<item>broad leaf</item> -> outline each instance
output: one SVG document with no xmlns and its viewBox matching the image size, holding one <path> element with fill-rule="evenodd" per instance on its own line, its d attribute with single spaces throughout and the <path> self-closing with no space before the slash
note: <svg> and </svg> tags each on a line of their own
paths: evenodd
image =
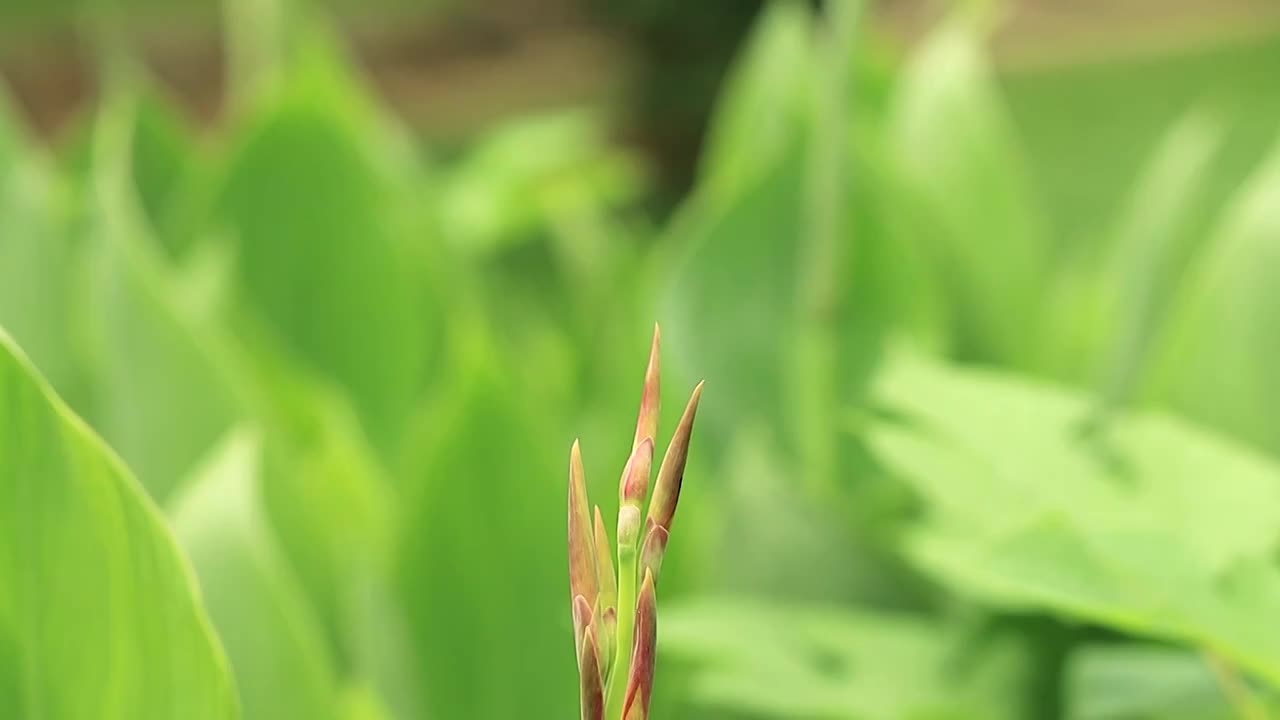
<svg viewBox="0 0 1280 720">
<path fill-rule="evenodd" d="M 1190 115 L 1174 125 L 1162 139 L 1105 238 L 1100 258 L 1088 263 L 1080 278 L 1069 272 L 1054 298 L 1047 363 L 1071 379 L 1088 382 L 1104 391 L 1108 402 L 1125 401 L 1148 363 L 1152 341 L 1168 315 L 1170 302 L 1211 209 L 1204 202 L 1210 169 L 1222 139 L 1222 129 L 1199 115 Z"/>
<path fill-rule="evenodd" d="M 241 412 L 233 375 L 212 334 L 179 305 L 168 267 L 148 231 L 129 180 L 128 152 L 134 105 L 125 97 L 104 111 L 96 127 L 88 202 L 85 245 L 89 285 L 88 323 L 95 366 L 92 422 L 135 471 L 154 497 L 164 501 L 175 485 L 214 444 Z"/>
<path fill-rule="evenodd" d="M 196 590 L 194 580 L 159 512 L 121 462 L 53 393 L 7 336 L 0 332 L 0 493 L 5 499 L 0 504 L 0 572 L 0 709 L 6 717 L 33 717 L 53 720 L 232 719 L 239 717 L 235 686 Z"/>
<path fill-rule="evenodd" d="M 708 132 L 707 145 L 700 160 L 699 192 L 715 197 L 731 198 L 757 182 L 762 173 L 772 172 L 785 154 L 794 151 L 794 138 L 806 127 L 813 88 L 813 14 L 804 3 L 774 0 L 767 3 L 721 92 Z"/>
<path fill-rule="evenodd" d="M 1280 269 L 1280 146 L 1276 147 L 1236 196 L 1187 281 L 1181 301 L 1176 307 L 1148 388 L 1148 398 L 1177 409 L 1275 453 L 1280 453 L 1280 417 L 1271 398 L 1280 397 L 1280 333 L 1274 320 L 1280 312 L 1280 286 L 1275 282 Z"/>
<path fill-rule="evenodd" d="M 566 437 L 561 458 L 538 424 L 519 403 L 514 389 L 503 384 L 490 359 L 475 357 L 464 363 L 468 373 L 453 385 L 455 394 L 445 408 L 431 414 L 409 466 L 413 491 L 403 507 L 399 573 L 422 671 L 419 682 L 423 705 L 430 716 L 487 718 L 572 717 L 577 699 L 565 546 L 564 512 L 569 443 Z M 621 466 L 586 449 L 587 473 L 615 475 Z"/>
<path fill-rule="evenodd" d="M 727 708 L 763 717 L 868 720 L 941 720 L 1017 718 L 1014 689 L 1022 656 L 1014 645 L 998 642 L 986 647 L 965 645 L 956 630 L 918 616 L 818 607 L 788 606 L 728 597 L 682 605 L 670 604 L 660 608 L 658 629 L 661 663 L 685 661 L 692 665 L 689 699 L 699 706 Z"/>
<path fill-rule="evenodd" d="M 59 209 L 56 180 L 50 162 L 21 131 L 0 89 L 0 323 L 20 342 L 42 373 L 60 393 L 78 405 L 84 393 L 82 371 L 77 363 L 79 355 L 72 338 L 72 313 L 76 305 L 75 256 L 65 230 L 66 221 Z"/>
<path fill-rule="evenodd" d="M 240 688 L 245 718 L 252 720 L 324 719 L 337 717 L 334 671 L 320 623 L 279 551 L 262 507 L 259 441 L 242 431 L 234 433 L 218 447 L 207 464 L 196 472 L 175 500 L 170 513 L 176 534 L 194 564 L 213 622 L 224 642 Z"/>
<path fill-rule="evenodd" d="M 396 232 L 404 230 L 406 189 L 391 147 L 373 142 L 386 136 L 358 107 L 346 79 L 320 51 L 304 57 L 288 79 L 285 90 L 257 110 L 235 136 L 217 194 L 217 218 L 237 243 L 236 277 L 249 305 L 264 318 L 293 354 L 346 389 L 371 436 L 381 449 L 393 448 L 423 380 L 423 339 L 430 320 L 419 303 L 418 274 L 408 247 L 399 243 Z"/>
<path fill-rule="evenodd" d="M 1273 560 L 1280 536 L 1280 469 L 1259 455 L 1171 418 L 1155 415 L 1122 416 L 1103 428 L 1092 426 L 1088 399 L 1057 389 L 984 372 L 947 370 L 900 361 L 881 387 L 883 399 L 911 424 L 883 424 L 870 438 L 877 451 L 926 501 L 930 512 L 908 548 L 920 566 L 954 588 L 1001 606 L 1042 609 L 1136 633 L 1214 648 L 1229 660 L 1280 684 L 1280 629 L 1267 619 L 1280 612 L 1280 570 Z"/>
<path fill-rule="evenodd" d="M 888 132 L 888 147 L 901 189 L 896 210 L 907 226 L 907 241 L 921 245 L 932 264 L 937 283 L 946 290 L 955 333 L 952 342 L 958 356 L 1025 366 L 1034 358 L 1048 268 L 1046 224 L 1037 205 L 1014 130 L 1000 98 L 976 30 L 961 20 L 943 24 L 920 48 L 904 72 L 895 96 Z"/>
</svg>

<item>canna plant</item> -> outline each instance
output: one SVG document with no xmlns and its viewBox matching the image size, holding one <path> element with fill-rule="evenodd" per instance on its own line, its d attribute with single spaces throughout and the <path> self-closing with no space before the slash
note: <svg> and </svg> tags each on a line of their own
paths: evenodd
<svg viewBox="0 0 1280 720">
<path fill-rule="evenodd" d="M 621 476 L 617 529 L 617 575 L 600 507 L 594 506 L 594 518 L 589 514 L 584 469 L 577 440 L 571 449 L 568 506 L 568 544 L 573 626 L 580 681 L 581 720 L 647 720 L 654 676 L 657 627 L 655 587 L 680 492 L 692 428 L 703 384 L 696 385 L 661 463 L 642 529 L 641 520 L 649 486 L 659 411 L 659 328 L 655 327 L 632 449 Z"/>
</svg>

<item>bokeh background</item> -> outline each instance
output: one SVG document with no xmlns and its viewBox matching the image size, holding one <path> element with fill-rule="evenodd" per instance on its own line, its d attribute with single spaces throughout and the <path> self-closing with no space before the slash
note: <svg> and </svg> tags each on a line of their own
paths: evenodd
<svg viewBox="0 0 1280 720">
<path fill-rule="evenodd" d="M 403 2 L 6 0 L 0 3 L 0 324 L 54 390 L 125 461 L 192 565 L 247 719 L 575 718 L 577 698 L 564 540 L 568 447 L 581 437 L 591 495 L 610 518 L 632 433 L 652 323 L 662 323 L 664 400 L 660 452 L 695 382 L 707 383 L 660 593 L 657 718 L 1215 720 L 1280 714 L 1280 119 L 1280 6 L 1267 0 L 767 1 L 516 0 Z M 94 524 L 26 533 L 37 495 L 13 492 L 0 531 L 11 565 L 0 567 L 0 711 L 0 716 L 89 719 L 153 679 L 192 669 L 109 652 L 134 626 L 88 602 L 58 627 L 77 652 L 56 654 L 35 609 L 78 572 L 40 549 L 97 543 Z M 0 469 L 61 465 L 13 405 L 0 416 Z M 97 590 L 130 583 L 108 571 Z M 43 513 L 67 504 L 47 493 Z"/>
</svg>

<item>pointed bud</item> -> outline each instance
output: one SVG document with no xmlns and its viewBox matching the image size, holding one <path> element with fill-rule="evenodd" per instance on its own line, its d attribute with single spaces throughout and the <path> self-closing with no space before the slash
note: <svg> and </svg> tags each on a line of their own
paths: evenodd
<svg viewBox="0 0 1280 720">
<path fill-rule="evenodd" d="M 586 629 L 592 622 L 592 609 L 587 600 L 582 595 L 576 595 L 573 600 L 572 607 L 575 647 L 575 654 L 580 660 L 582 653 L 582 647 Z"/>
<path fill-rule="evenodd" d="M 687 458 L 690 438 L 703 386 L 701 382 L 694 389 L 683 415 L 675 431 L 659 469 L 652 499 L 649 508 L 648 517 L 657 525 L 669 531 L 677 505 Z"/>
<path fill-rule="evenodd" d="M 669 537 L 669 532 L 649 519 L 646 523 L 646 530 L 640 556 L 640 564 L 641 572 L 651 571 L 656 583 Z"/>
<path fill-rule="evenodd" d="M 660 349 L 660 327 L 655 323 L 649 359 L 646 371 L 644 385 L 633 444 L 633 450 L 647 437 L 651 438 L 656 437 L 660 407 L 659 357 Z"/>
<path fill-rule="evenodd" d="M 604 720 L 604 685 L 599 663 L 599 656 L 594 625 L 590 625 L 586 629 L 579 657 L 581 720 Z"/>
<path fill-rule="evenodd" d="M 579 444 L 576 440 L 571 449 L 570 476 L 568 502 L 568 547 L 571 596 L 583 596 L 588 601 L 588 608 L 594 601 L 597 593 L 596 582 L 596 569 L 594 555 L 594 541 L 588 508 L 585 477 Z"/>
<path fill-rule="evenodd" d="M 643 506 L 647 496 L 654 451 L 654 444 L 651 438 L 645 437 L 633 451 L 626 464 L 620 483 L 620 504 L 625 505 Z"/>
<path fill-rule="evenodd" d="M 624 701 L 622 717 L 628 720 L 647 720 L 653 686 L 657 632 L 656 617 L 656 601 L 653 574 L 647 571 L 637 601 L 635 620 L 635 630 L 629 675 Z"/>
<path fill-rule="evenodd" d="M 598 606 L 603 607 L 616 607 L 617 588 L 611 549 L 601 511 L 598 505 L 594 509 L 594 551 L 597 569 Z"/>
</svg>

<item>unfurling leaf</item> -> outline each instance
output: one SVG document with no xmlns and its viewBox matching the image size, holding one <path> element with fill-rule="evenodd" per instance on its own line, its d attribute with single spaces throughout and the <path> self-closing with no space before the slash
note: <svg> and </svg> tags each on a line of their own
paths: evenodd
<svg viewBox="0 0 1280 720">
<path fill-rule="evenodd" d="M 656 600 L 653 573 L 646 572 L 637 603 L 635 621 L 635 632 L 623 716 L 627 720 L 647 720 L 654 675 L 656 640 Z"/>
<path fill-rule="evenodd" d="M 651 571 L 656 582 L 669 536 L 668 530 L 649 520 L 642 547 L 640 559 L 642 571 Z"/>
<path fill-rule="evenodd" d="M 574 442 L 571 452 L 569 493 L 568 500 L 568 536 L 571 594 L 575 598 L 582 595 L 589 607 L 594 603 L 597 594 L 595 562 L 593 548 L 594 541 L 590 523 L 584 470 L 578 442 Z"/>
<path fill-rule="evenodd" d="M 604 720 L 604 704 L 603 685 L 594 625 L 587 625 L 579 655 L 581 703 L 581 720 Z"/>
</svg>

